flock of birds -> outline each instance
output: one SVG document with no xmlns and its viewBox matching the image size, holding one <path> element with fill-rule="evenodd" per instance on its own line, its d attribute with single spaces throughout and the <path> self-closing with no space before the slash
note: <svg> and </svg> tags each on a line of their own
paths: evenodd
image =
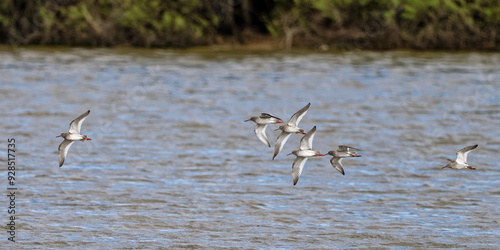
<svg viewBox="0 0 500 250">
<path fill-rule="evenodd" d="M 300 146 L 298 150 L 292 151 L 289 155 L 294 154 L 296 158 L 292 165 L 292 170 L 293 184 L 296 185 L 308 158 L 319 156 L 326 156 L 318 151 L 312 149 L 313 140 L 316 130 L 316 125 L 306 133 L 297 126 L 310 108 L 310 103 L 295 113 L 286 124 L 280 126 L 275 130 L 282 130 L 277 138 L 272 159 L 274 159 L 280 152 L 292 133 L 304 135 L 300 141 Z M 64 138 L 58 149 L 59 167 L 63 166 L 66 157 L 70 148 L 75 141 L 81 141 L 92 140 L 86 136 L 80 133 L 83 121 L 89 116 L 90 110 L 79 116 L 70 123 L 69 131 L 56 136 Z M 268 113 L 261 113 L 261 116 L 254 116 L 245 121 L 252 121 L 256 123 L 254 131 L 258 138 L 267 146 L 271 147 L 266 134 L 266 127 L 270 124 L 284 123 L 281 119 Z M 343 175 L 346 175 L 341 162 L 343 158 L 352 157 L 362 157 L 356 153 L 362 150 L 349 146 L 341 145 L 335 150 L 329 151 L 326 155 L 333 156 L 330 161 L 331 165 Z M 455 160 L 446 159 L 451 162 L 442 168 L 462 169 L 466 168 L 476 170 L 467 163 L 467 154 L 479 146 L 476 144 L 464 148 L 458 151 Z"/>
<path fill-rule="evenodd" d="M 316 130 L 316 126 L 306 133 L 298 127 L 298 125 L 307 112 L 310 106 L 310 102 L 307 105 L 295 113 L 285 125 L 281 125 L 275 130 L 280 130 L 282 131 L 277 138 L 272 159 L 274 160 L 275 158 L 280 152 L 292 133 L 304 134 L 301 140 L 299 149 L 292 151 L 289 155 L 296 155 L 296 158 L 292 165 L 292 170 L 293 184 L 296 185 L 308 158 L 319 156 L 326 156 L 318 151 L 312 149 L 313 140 Z M 258 138 L 265 144 L 271 148 L 265 130 L 268 124 L 284 123 L 281 119 L 268 113 L 263 113 L 259 116 L 255 116 L 245 121 L 252 121 L 256 123 L 254 131 Z M 339 171 L 343 176 L 345 173 L 341 161 L 343 158 L 350 157 L 362 157 L 356 153 L 361 150 L 350 146 L 340 145 L 337 150 L 328 151 L 327 155 L 333 155 L 330 161 L 333 167 Z"/>
<path fill-rule="evenodd" d="M 300 134 L 304 134 L 301 140 L 299 149 L 293 151 L 289 154 L 297 155 L 292 165 L 292 172 L 293 184 L 296 185 L 308 158 L 319 156 L 326 156 L 318 151 L 312 149 L 313 140 L 316 130 L 316 126 L 306 133 L 298 127 L 298 125 L 310 107 L 310 102 L 307 105 L 295 113 L 285 125 L 279 126 L 277 130 L 282 131 L 277 138 L 274 148 L 273 160 L 280 152 L 292 133 Z M 281 119 L 273 115 L 262 112 L 260 116 L 254 116 L 244 121 L 252 121 L 256 123 L 254 131 L 258 138 L 267 146 L 271 147 L 266 134 L 266 127 L 270 124 L 284 123 Z M 326 155 L 333 156 L 330 161 L 331 165 L 343 175 L 346 175 L 341 162 L 343 158 L 352 157 L 362 157 L 356 153 L 362 150 L 349 146 L 341 145 L 335 150 L 329 151 Z M 457 152 L 455 160 L 446 159 L 451 162 L 442 168 L 462 169 L 467 168 L 471 170 L 476 170 L 467 163 L 467 156 L 470 151 L 478 147 L 477 144 L 462 149 Z"/>
</svg>

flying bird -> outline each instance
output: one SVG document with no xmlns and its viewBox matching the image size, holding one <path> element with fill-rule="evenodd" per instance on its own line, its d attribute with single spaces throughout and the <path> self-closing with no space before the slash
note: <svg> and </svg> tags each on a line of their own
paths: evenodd
<svg viewBox="0 0 500 250">
<path fill-rule="evenodd" d="M 58 149 L 59 167 L 63 165 L 67 154 L 72 144 L 76 141 L 80 141 L 91 140 L 91 138 L 89 138 L 85 135 L 80 134 L 81 126 L 84 120 L 86 119 L 90 112 L 90 109 L 75 119 L 70 123 L 70 127 L 68 132 L 62 133 L 55 137 L 61 137 L 65 140 L 60 144 Z"/>
<path fill-rule="evenodd" d="M 304 166 L 308 158 L 318 156 L 325 156 L 318 151 L 312 150 L 313 139 L 316 131 L 316 125 L 311 130 L 304 135 L 300 142 L 300 146 L 299 150 L 293 150 L 290 154 L 296 155 L 296 158 L 292 165 L 292 171 L 293 183 L 295 186 L 298 181 Z"/>
<path fill-rule="evenodd" d="M 341 162 L 343 158 L 352 157 L 361 157 L 361 155 L 358 155 L 356 151 L 362 151 L 359 149 L 357 149 L 353 147 L 342 145 L 340 145 L 337 150 L 331 151 L 328 152 L 327 155 L 331 155 L 333 156 L 330 161 L 331 165 L 336 169 L 343 175 L 345 175 L 345 173 L 342 165 Z"/>
<path fill-rule="evenodd" d="M 451 162 L 446 165 L 447 166 L 442 167 L 442 169 L 447 168 L 458 169 L 462 169 L 467 168 L 471 170 L 475 170 L 477 169 L 467 164 L 467 157 L 468 153 L 478 147 L 478 143 L 474 145 L 463 148 L 456 153 L 456 160 L 446 159 Z"/>
<path fill-rule="evenodd" d="M 283 122 L 280 118 L 267 113 L 261 113 L 261 115 L 259 116 L 254 116 L 246 120 L 245 121 L 245 122 L 250 121 L 252 121 L 256 123 L 254 130 L 255 133 L 260 140 L 269 147 L 271 147 L 271 146 L 267 138 L 266 131 L 265 131 L 268 124 L 284 123 Z"/>
<path fill-rule="evenodd" d="M 294 114 L 292 116 L 285 126 L 284 124 L 275 130 L 282 130 L 282 131 L 277 138 L 275 145 L 274 152 L 272 159 L 273 159 L 277 156 L 292 133 L 298 133 L 305 134 L 303 130 L 298 127 L 298 125 L 304 116 L 307 112 L 310 106 L 310 102 L 307 105 L 298 111 Z"/>
</svg>

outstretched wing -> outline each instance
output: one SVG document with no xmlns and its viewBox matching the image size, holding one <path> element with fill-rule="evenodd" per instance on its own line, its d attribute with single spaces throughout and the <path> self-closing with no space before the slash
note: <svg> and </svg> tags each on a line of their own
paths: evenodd
<svg viewBox="0 0 500 250">
<path fill-rule="evenodd" d="M 272 159 L 274 160 L 274 159 L 279 153 L 282 149 L 284 145 L 287 141 L 291 134 L 286 132 L 281 132 L 279 136 L 277 138 L 275 145 L 273 157 Z"/>
<path fill-rule="evenodd" d="M 296 157 L 296 158 L 292 166 L 292 171 L 293 183 L 295 186 L 298 181 L 304 166 L 308 158 L 304 157 Z"/>
<path fill-rule="evenodd" d="M 338 148 L 338 151 L 341 152 L 351 152 L 362 151 L 362 150 L 349 146 L 344 145 L 340 145 Z"/>
<path fill-rule="evenodd" d="M 265 144 L 269 147 L 271 147 L 269 141 L 268 142 L 267 136 L 265 130 L 267 126 L 267 124 L 257 124 L 255 127 L 254 131 L 258 138 Z"/>
<path fill-rule="evenodd" d="M 307 112 L 310 106 L 310 103 L 307 104 L 307 105 L 298 111 L 293 115 L 292 116 L 289 121 L 288 124 L 296 126 L 298 126 L 303 117 Z"/>
<path fill-rule="evenodd" d="M 333 157 L 330 161 L 331 165 L 336 169 L 343 175 L 345 175 L 345 174 L 342 164 L 341 165 L 342 158 L 338 157 Z"/>
<path fill-rule="evenodd" d="M 59 146 L 58 150 L 59 166 L 60 168 L 63 165 L 68 152 L 71 146 L 75 141 L 66 140 L 66 138 Z"/>
<path fill-rule="evenodd" d="M 265 119 L 274 118 L 278 120 L 282 120 L 281 119 L 275 116 L 268 113 L 261 113 L 261 116 L 260 117 Z"/>
<path fill-rule="evenodd" d="M 470 146 L 469 146 L 462 149 L 457 152 L 457 163 L 462 164 L 466 164 L 467 162 L 467 156 L 469 152 L 478 147 L 478 144 Z"/>
<path fill-rule="evenodd" d="M 313 128 L 304 135 L 300 142 L 300 150 L 311 150 L 316 129 L 316 126 L 313 127 Z"/>
<path fill-rule="evenodd" d="M 75 133 L 79 134 L 81 129 L 81 126 L 83 122 L 89 114 L 90 112 L 90 110 L 88 110 L 88 111 L 78 117 L 71 122 L 70 125 L 69 132 L 71 133 Z"/>
</svg>

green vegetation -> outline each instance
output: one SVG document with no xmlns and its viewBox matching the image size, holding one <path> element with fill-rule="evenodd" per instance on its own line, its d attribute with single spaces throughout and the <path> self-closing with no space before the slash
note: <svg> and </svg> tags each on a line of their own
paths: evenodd
<svg viewBox="0 0 500 250">
<path fill-rule="evenodd" d="M 282 48 L 299 47 L 353 49 L 392 49 L 401 48 L 424 49 L 453 49 L 500 50 L 500 4 L 492 0 L 212 0 L 35 0 L 5 0 L 0 2 L 0 43 L 10 43 L 14 45 L 33 44 L 53 44 L 99 46 L 125 45 L 151 47 L 183 47 L 227 43 L 238 44 L 251 43 L 264 37 L 273 37 Z"/>
</svg>

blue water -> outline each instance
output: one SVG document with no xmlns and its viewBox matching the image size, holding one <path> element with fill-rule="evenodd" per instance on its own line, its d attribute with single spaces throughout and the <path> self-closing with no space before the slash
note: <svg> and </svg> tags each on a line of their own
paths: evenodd
<svg viewBox="0 0 500 250">
<path fill-rule="evenodd" d="M 16 243 L 7 241 L 8 202 L 2 194 L 0 214 L 4 222 L 3 245 L 7 247 L 92 248 L 277 248 L 292 249 L 315 248 L 493 248 L 500 244 L 500 167 L 497 160 L 500 134 L 500 54 L 477 53 L 368 52 L 324 53 L 269 53 L 198 51 L 176 52 L 159 50 L 97 49 L 3 49 L 0 53 L 0 103 L 1 107 L 0 132 L 6 153 L 7 138 L 16 138 L 17 176 Z M 306 131 L 317 125 L 314 148 L 324 153 L 344 143 L 361 149 L 362 158 L 344 159 L 345 176 L 340 175 L 329 163 L 329 157 L 308 160 L 297 186 L 292 185 L 291 168 L 294 157 L 285 155 L 298 147 L 301 136 L 293 134 L 275 161 L 271 160 L 272 150 L 259 141 L 252 130 L 254 125 L 242 121 L 262 112 L 271 113 L 285 120 L 310 101 L 312 106 L 300 124 Z M 67 131 L 70 121 L 88 109 L 92 110 L 81 130 L 93 140 L 74 143 L 62 168 L 58 167 L 57 148 L 61 140 L 54 136 Z M 470 153 L 468 161 L 477 171 L 441 169 L 460 148 L 477 143 L 479 147 Z M 266 132 L 272 144 L 277 136 L 276 126 L 270 125 Z M 7 195 L 7 175 L 5 171 L 1 181 Z M 8 162 L 4 153 L 0 161 Z"/>
</svg>

